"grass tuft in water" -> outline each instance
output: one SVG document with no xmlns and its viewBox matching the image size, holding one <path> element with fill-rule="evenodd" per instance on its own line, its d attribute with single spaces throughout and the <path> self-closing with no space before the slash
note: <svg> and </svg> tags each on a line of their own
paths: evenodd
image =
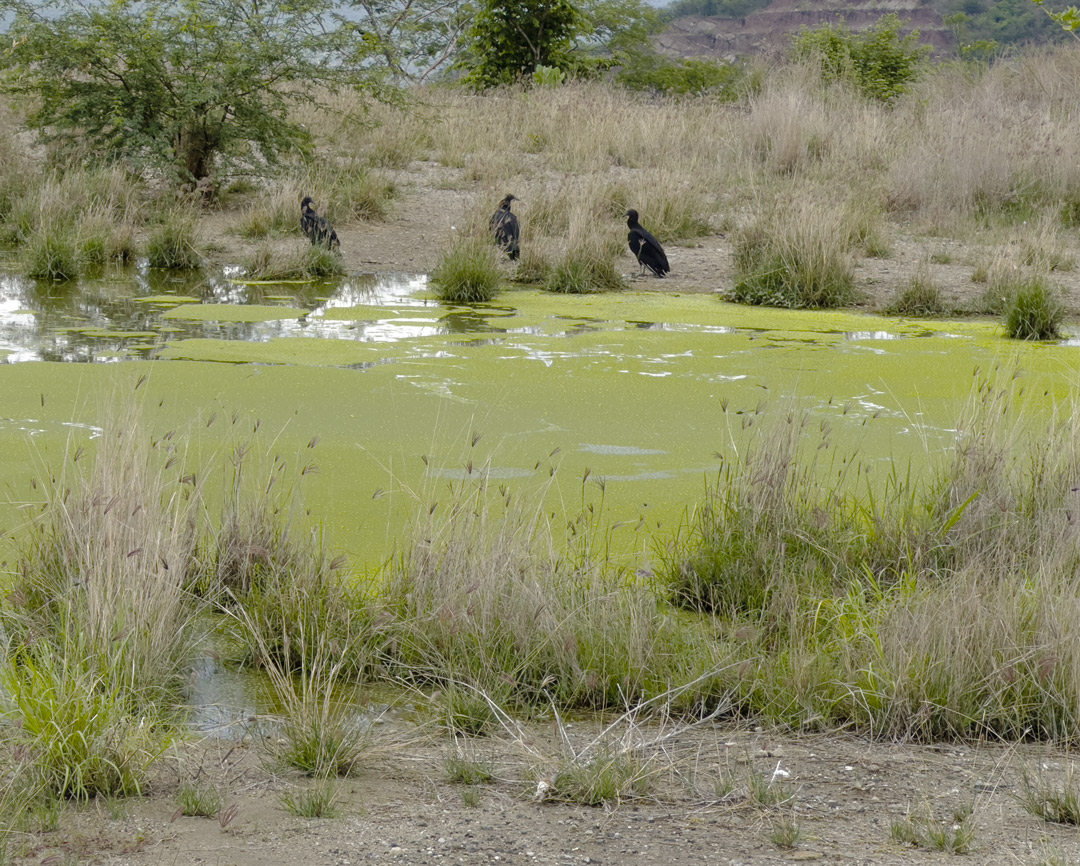
<svg viewBox="0 0 1080 866">
<path fill-rule="evenodd" d="M 162 215 L 159 222 L 151 228 L 148 235 L 146 250 L 150 267 L 177 270 L 196 270 L 202 267 L 202 258 L 198 250 L 198 225 L 194 213 L 184 210 L 171 210 Z"/>
<path fill-rule="evenodd" d="M 1060 299 L 1058 290 L 1041 277 L 1033 277 L 1026 280 L 1019 280 L 1009 287 L 1005 296 L 1004 327 L 1006 335 L 1014 339 L 1033 340 L 1046 340 L 1058 338 L 1064 316 L 1064 307 Z"/>
<path fill-rule="evenodd" d="M 486 239 L 465 236 L 455 239 L 448 248 L 443 251 L 431 275 L 431 282 L 441 300 L 453 303 L 466 304 L 488 302 L 494 297 L 502 279 L 497 263 L 496 248 Z"/>
</svg>

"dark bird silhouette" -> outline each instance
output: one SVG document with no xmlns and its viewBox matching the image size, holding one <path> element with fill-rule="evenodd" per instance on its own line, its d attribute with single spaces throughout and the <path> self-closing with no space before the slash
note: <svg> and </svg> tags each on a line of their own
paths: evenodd
<svg viewBox="0 0 1080 866">
<path fill-rule="evenodd" d="M 510 211 L 512 201 L 519 200 L 512 194 L 508 194 L 502 200 L 489 222 L 489 227 L 494 233 L 497 245 L 506 252 L 511 260 L 517 260 L 520 253 L 519 239 L 520 235 L 520 228 L 517 216 Z"/>
<path fill-rule="evenodd" d="M 305 196 L 301 203 L 301 227 L 304 233 L 310 240 L 312 245 L 320 245 L 332 249 L 336 247 L 340 248 L 340 243 L 337 234 L 330 222 L 324 217 L 317 214 L 313 207 L 313 199 L 309 196 Z"/>
<path fill-rule="evenodd" d="M 629 247 L 641 266 L 641 274 L 648 268 L 658 277 L 663 277 L 671 270 L 665 253 L 661 245 L 654 236 L 640 225 L 638 221 L 638 211 L 631 209 L 626 212 L 627 224 L 630 230 L 628 234 L 628 241 Z"/>
</svg>

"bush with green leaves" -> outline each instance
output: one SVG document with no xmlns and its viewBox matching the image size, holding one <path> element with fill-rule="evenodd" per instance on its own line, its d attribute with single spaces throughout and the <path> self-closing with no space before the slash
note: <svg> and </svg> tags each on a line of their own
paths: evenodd
<svg viewBox="0 0 1080 866">
<path fill-rule="evenodd" d="M 247 168 L 276 163 L 281 155 L 310 150 L 310 133 L 288 114 L 291 105 L 317 101 L 343 87 L 363 87 L 378 93 L 367 59 L 378 46 L 377 38 L 337 14 L 331 0 L 301 0 L 262 8 L 237 0 L 189 0 L 181 5 L 164 0 L 85 5 L 77 0 L 6 0 L 2 7 L 14 13 L 0 88 L 28 100 L 30 125 L 48 140 L 166 171 L 184 183 L 209 177 L 220 157 L 242 162 Z"/>
<path fill-rule="evenodd" d="M 918 30 L 901 37 L 901 21 L 894 12 L 881 17 L 875 25 L 863 31 L 853 32 L 845 24 L 829 25 L 813 30 L 803 30 L 794 37 L 793 52 L 795 59 L 819 64 L 824 80 L 850 83 L 869 98 L 887 102 L 906 92 L 921 73 L 921 68 L 930 48 L 920 43 Z"/>
<path fill-rule="evenodd" d="M 465 37 L 463 55 L 459 63 L 468 69 L 465 81 L 479 89 L 505 84 L 512 84 L 531 74 L 539 67 L 562 69 L 570 64 L 570 55 L 574 40 L 582 24 L 578 11 L 570 0 L 537 0 L 525 5 L 505 0 L 483 0 Z"/>
<path fill-rule="evenodd" d="M 633 50 L 625 55 L 616 79 L 621 85 L 634 90 L 653 91 L 673 95 L 718 93 L 727 100 L 734 100 L 738 94 L 738 85 L 742 79 L 742 71 L 738 65 L 697 58 L 673 60 L 652 51 Z"/>
</svg>

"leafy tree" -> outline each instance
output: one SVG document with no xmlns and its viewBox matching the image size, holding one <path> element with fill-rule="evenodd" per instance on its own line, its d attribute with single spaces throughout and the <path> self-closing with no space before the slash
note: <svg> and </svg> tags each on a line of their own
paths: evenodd
<svg viewBox="0 0 1080 866">
<path fill-rule="evenodd" d="M 379 57 L 397 80 L 420 83 L 434 76 L 454 61 L 462 36 L 471 23 L 474 6 L 472 0 L 353 0 L 355 7 L 362 14 L 361 24 L 378 38 Z"/>
<path fill-rule="evenodd" d="M 649 35 L 656 30 L 659 19 L 657 12 L 641 0 L 517 0 L 483 0 L 481 8 L 465 38 L 458 65 L 468 70 L 465 81 L 479 88 L 514 82 L 530 77 L 537 67 L 549 67 L 576 74 L 592 74 L 616 64 L 624 52 L 647 50 Z"/>
<path fill-rule="evenodd" d="M 1075 6 L 1070 6 L 1060 12 L 1052 12 L 1043 5 L 1044 0 L 1031 0 L 1043 9 L 1052 21 L 1056 22 L 1062 29 L 1076 37 L 1079 29 L 1080 31 L 1080 10 Z"/>
<path fill-rule="evenodd" d="M 318 101 L 319 94 L 357 86 L 385 96 L 368 68 L 378 41 L 333 11 L 333 0 L 104 0 L 98 4 L 71 0 L 0 0 L 0 11 L 14 12 L 9 46 L 0 51 L 0 86 L 8 93 L 29 97 L 29 123 L 48 139 L 89 148 L 98 155 L 123 158 L 166 169 L 185 183 L 207 178 L 220 158 L 256 167 L 277 162 L 282 154 L 309 150 L 310 134 L 287 115 L 291 104 Z"/>
<path fill-rule="evenodd" d="M 570 65 L 574 38 L 578 35 L 583 23 L 574 5 L 568 0 L 484 0 L 466 36 L 466 45 L 461 64 L 468 69 L 465 81 L 479 88 L 513 83 L 532 73 L 538 65 L 561 68 Z"/>
<path fill-rule="evenodd" d="M 882 101 L 888 101 L 905 92 L 920 73 L 920 67 L 931 49 L 919 42 L 918 30 L 900 37 L 901 22 L 896 14 L 881 16 L 875 25 L 863 31 L 853 32 L 842 23 L 799 32 L 794 38 L 794 56 L 799 59 L 810 59 L 820 63 L 823 76 L 828 80 L 850 82 L 867 96 Z"/>
</svg>

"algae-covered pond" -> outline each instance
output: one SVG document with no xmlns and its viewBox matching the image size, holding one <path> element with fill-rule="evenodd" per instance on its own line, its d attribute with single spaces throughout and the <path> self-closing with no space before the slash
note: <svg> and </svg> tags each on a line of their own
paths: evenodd
<svg viewBox="0 0 1080 866">
<path fill-rule="evenodd" d="M 990 321 L 905 321 L 841 312 L 797 312 L 735 306 L 710 295 L 675 295 L 643 291 L 597 296 L 560 296 L 510 287 L 494 303 L 460 308 L 435 301 L 422 275 L 385 274 L 318 283 L 251 284 L 238 281 L 231 270 L 190 279 L 143 269 L 76 283 L 51 285 L 8 276 L 0 279 L 0 474 L 10 503 L 33 500 L 29 481 L 93 441 L 107 407 L 140 379 L 144 420 L 152 430 L 187 429 L 201 452 L 225 451 L 257 425 L 269 450 L 319 467 L 303 479 L 306 506 L 325 525 L 330 545 L 372 563 L 389 554 L 409 515 L 437 500 L 447 484 L 486 464 L 492 478 L 508 485 L 540 484 L 557 468 L 552 510 L 574 511 L 584 500 L 600 506 L 616 546 L 641 551 L 699 501 L 723 454 L 740 445 L 746 420 L 765 406 L 780 412 L 797 403 L 830 428 L 834 441 L 871 462 L 895 459 L 925 463 L 928 454 L 948 447 L 958 410 L 969 396 L 974 369 L 1017 368 L 1046 405 L 1070 396 L 1076 383 L 1080 349 L 1068 344 L 1014 344 Z M 23 512 L 8 506 L 0 529 L 16 528 Z"/>
</svg>

